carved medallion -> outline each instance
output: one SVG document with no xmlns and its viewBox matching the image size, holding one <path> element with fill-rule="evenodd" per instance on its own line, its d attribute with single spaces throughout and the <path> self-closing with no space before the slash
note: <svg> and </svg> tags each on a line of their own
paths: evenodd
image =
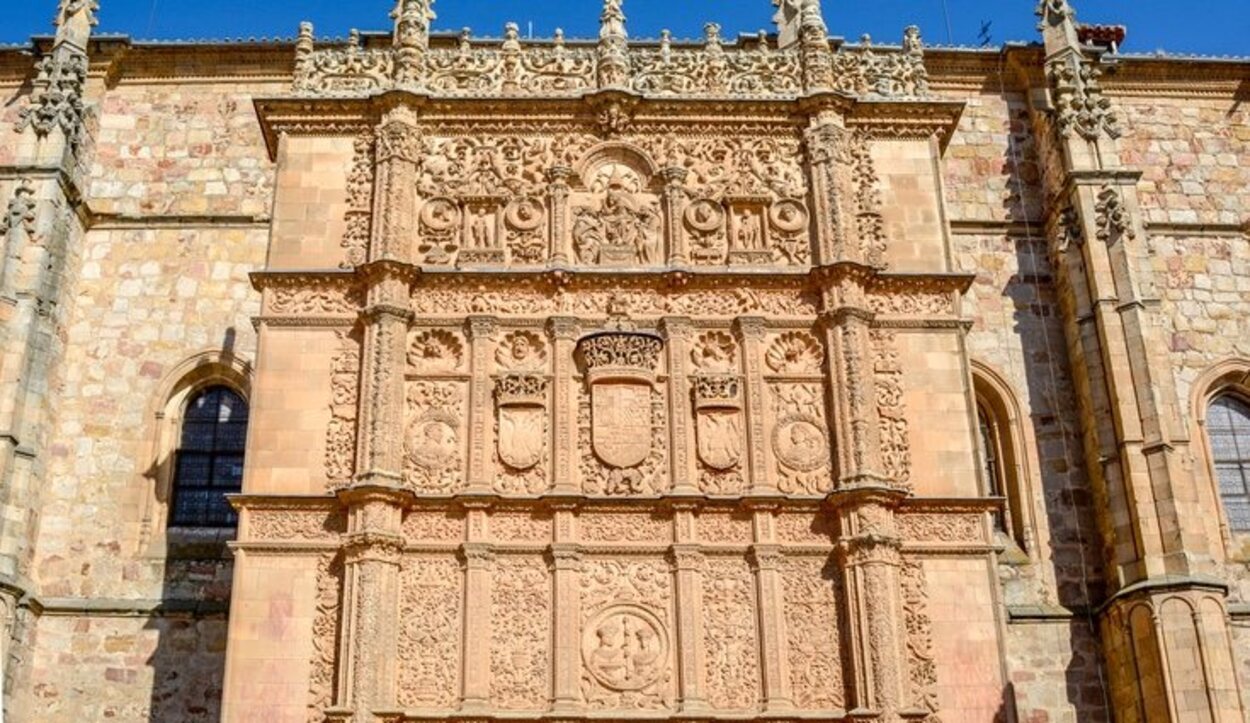
<svg viewBox="0 0 1250 723">
<path fill-rule="evenodd" d="M 826 434 L 819 419 L 807 416 L 796 416 L 781 420 L 774 429 L 773 436 L 774 450 L 779 460 L 788 467 L 800 472 L 809 472 L 820 468 L 828 462 L 829 452 Z"/>
<path fill-rule="evenodd" d="M 618 605 L 607 608 L 589 620 L 582 637 L 582 651 L 585 667 L 598 683 L 611 690 L 620 691 L 641 691 L 664 680 L 669 662 L 669 641 L 667 631 L 657 616 L 642 607 L 630 605 Z"/>
<path fill-rule="evenodd" d="M 431 472 L 444 469 L 458 452 L 458 420 L 453 416 L 444 412 L 435 410 L 413 421 L 409 428 L 406 441 L 407 454 L 410 460 L 418 467 Z"/>
</svg>

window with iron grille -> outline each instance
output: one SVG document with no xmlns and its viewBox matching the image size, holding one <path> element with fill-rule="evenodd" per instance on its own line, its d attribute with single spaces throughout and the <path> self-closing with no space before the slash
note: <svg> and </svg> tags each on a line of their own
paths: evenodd
<svg viewBox="0 0 1250 723">
<path fill-rule="evenodd" d="M 245 444 L 248 419 L 248 404 L 236 393 L 227 387 L 217 386 L 202 390 L 191 397 L 184 414 L 179 445 L 175 457 L 170 525 L 177 527 L 234 527 L 237 523 L 237 517 L 225 495 L 241 491 Z"/>
<path fill-rule="evenodd" d="M 1230 530 L 1241 532 L 1250 532 L 1250 404 L 1232 395 L 1222 395 L 1212 401 L 1208 410 L 1207 429 L 1211 446 L 1213 463 Z"/>
</svg>

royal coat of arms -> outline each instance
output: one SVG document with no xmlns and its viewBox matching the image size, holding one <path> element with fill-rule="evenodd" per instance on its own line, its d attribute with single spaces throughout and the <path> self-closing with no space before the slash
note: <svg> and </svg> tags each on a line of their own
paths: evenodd
<svg viewBox="0 0 1250 723">
<path fill-rule="evenodd" d="M 604 464 L 619 469 L 633 468 L 643 463 L 651 455 L 653 434 L 651 409 L 655 370 L 664 343 L 659 337 L 649 334 L 626 331 L 593 334 L 579 342 L 579 350 L 586 367 L 591 399 L 591 435 L 594 452 Z"/>
</svg>

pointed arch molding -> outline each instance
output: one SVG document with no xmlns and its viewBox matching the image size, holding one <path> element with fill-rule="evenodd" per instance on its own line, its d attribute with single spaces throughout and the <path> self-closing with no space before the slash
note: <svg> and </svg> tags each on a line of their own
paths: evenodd
<svg viewBox="0 0 1250 723">
<path fill-rule="evenodd" d="M 1197 483 L 1203 509 L 1216 513 L 1203 515 L 1208 522 L 1207 534 L 1211 540 L 1222 539 L 1223 545 L 1212 543 L 1213 552 L 1218 556 L 1220 552 L 1232 559 L 1241 562 L 1250 561 L 1250 550 L 1242 543 L 1247 537 L 1246 533 L 1235 533 L 1231 530 L 1219 486 L 1210 439 L 1206 426 L 1208 410 L 1212 401 L 1223 394 L 1234 394 L 1250 402 L 1250 358 L 1234 357 L 1217 362 L 1204 371 L 1192 384 L 1190 391 L 1191 440 L 1197 440 L 1191 447 L 1196 458 L 1197 467 L 1205 472 L 1206 484 Z"/>
<path fill-rule="evenodd" d="M 1233 392 L 1250 399 L 1250 358 L 1242 357 L 1234 357 L 1216 363 L 1203 372 L 1194 382 L 1191 388 L 1190 408 L 1193 419 L 1200 429 L 1205 426 L 1207 409 L 1213 399 L 1223 393 Z"/>
<path fill-rule="evenodd" d="M 970 362 L 976 406 L 986 405 L 998 424 L 1003 457 L 1000 462 L 1004 473 L 1003 483 L 1008 500 L 1009 523 L 1014 539 L 1032 559 L 1037 556 L 1039 534 L 1037 506 L 1040 488 L 1036 475 L 1040 467 L 1035 457 L 1036 441 L 1030 417 L 1024 413 L 1014 388 L 1001 373 L 988 364 L 975 359 Z M 978 469 L 984 469 L 984 460 L 978 460 Z"/>
</svg>

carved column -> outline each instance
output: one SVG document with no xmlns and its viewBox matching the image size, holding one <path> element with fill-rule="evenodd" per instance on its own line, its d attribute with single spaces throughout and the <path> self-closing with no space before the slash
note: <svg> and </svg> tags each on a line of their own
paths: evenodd
<svg viewBox="0 0 1250 723">
<path fill-rule="evenodd" d="M 851 300 L 845 297 L 859 295 L 859 289 L 852 281 L 828 292 L 837 298 L 838 309 L 821 319 L 829 358 L 829 389 L 834 398 L 833 413 L 839 459 L 840 478 L 838 486 L 844 488 L 865 485 L 886 484 L 881 462 L 880 438 L 870 326 L 873 318 L 871 313 L 855 305 L 841 306 Z"/>
<path fill-rule="evenodd" d="M 338 707 L 328 713 L 330 719 L 372 723 L 377 715 L 392 711 L 396 705 L 396 662 L 398 658 L 398 607 L 400 559 L 404 546 L 401 524 L 407 496 L 395 489 L 361 488 L 341 492 L 340 499 L 347 509 L 349 528 L 344 547 L 345 571 L 338 678 Z"/>
<path fill-rule="evenodd" d="M 665 338 L 670 376 L 669 415 L 672 486 L 672 493 L 676 495 L 689 494 L 698 494 L 699 490 L 692 477 L 690 453 L 693 443 L 690 426 L 691 391 L 687 367 L 690 351 L 689 346 L 693 336 L 693 327 L 690 319 L 683 317 L 665 317 L 661 323 L 661 331 Z"/>
<path fill-rule="evenodd" d="M 463 673 L 462 677 L 463 697 L 462 706 L 465 711 L 482 711 L 490 708 L 490 670 L 492 627 L 491 612 L 491 595 L 494 555 L 486 539 L 485 524 L 487 513 L 485 506 L 471 505 L 468 511 L 468 541 L 461 547 L 465 574 Z"/>
<path fill-rule="evenodd" d="M 840 261 L 856 261 L 853 251 L 854 244 L 848 243 L 851 237 L 848 178 L 850 133 L 842 124 L 841 117 L 830 112 L 816 115 L 806 135 L 806 145 L 810 169 L 813 206 L 813 236 L 816 240 L 816 264 L 827 265 Z"/>
<path fill-rule="evenodd" d="M 749 489 L 756 494 L 777 494 L 776 478 L 769 473 L 765 451 L 767 443 L 765 419 L 767 412 L 765 408 L 765 384 L 762 368 L 763 348 L 766 332 L 765 320 L 757 317 L 740 317 L 737 322 L 735 332 L 742 350 L 746 389 L 746 410 L 750 479 Z"/>
<path fill-rule="evenodd" d="M 580 688 L 581 650 L 579 633 L 580 627 L 580 586 L 581 556 L 577 549 L 573 530 L 576 514 L 572 505 L 559 505 L 555 509 L 556 537 L 549 554 L 554 586 L 552 710 L 557 713 L 568 713 L 580 709 Z"/>
<path fill-rule="evenodd" d="M 387 112 L 382 121 L 377 134 L 373 237 L 370 250 L 370 260 L 408 261 L 411 254 L 411 248 L 417 233 L 416 215 L 417 199 L 417 168 L 421 153 L 421 142 L 416 113 L 406 106 L 399 106 Z"/>
<path fill-rule="evenodd" d="M 669 252 L 668 265 L 681 268 L 690 264 L 683 223 L 683 216 L 686 199 L 684 185 L 689 172 L 683 167 L 667 167 L 662 172 L 665 182 L 664 194 L 665 202 L 666 223 L 669 233 Z"/>
<path fill-rule="evenodd" d="M 784 590 L 780 568 L 782 553 L 775 536 L 773 509 L 769 507 L 757 507 L 754 511 L 755 542 L 749 551 L 749 561 L 755 578 L 757 599 L 760 654 L 765 713 L 778 713 L 794 709 L 787 654 L 787 636 L 784 619 Z"/>
<path fill-rule="evenodd" d="M 838 545 L 838 556 L 846 599 L 845 618 L 849 635 L 848 707 L 853 716 L 874 717 L 885 722 L 914 717 L 910 697 L 910 679 L 907 658 L 907 636 L 901 591 L 901 540 L 896 527 L 894 508 L 903 497 L 901 493 L 882 488 L 856 490 L 838 501 L 842 535 Z"/>
<path fill-rule="evenodd" d="M 548 329 L 553 343 L 554 383 L 554 398 L 553 425 L 555 433 L 554 448 L 554 493 L 560 495 L 575 495 L 580 492 L 576 473 L 578 452 L 576 429 L 578 410 L 578 401 L 575 389 L 574 348 L 581 329 L 577 319 L 556 316 L 549 321 Z"/>
<path fill-rule="evenodd" d="M 403 482 L 403 459 L 402 436 L 396 432 L 404 428 L 404 378 L 407 332 L 412 316 L 410 305 L 411 290 L 408 274 L 402 266 L 384 262 L 370 264 L 361 269 L 361 277 L 368 285 L 367 306 L 362 316 L 365 326 L 361 366 L 360 416 L 358 430 L 357 485 L 401 486 Z"/>
<path fill-rule="evenodd" d="M 498 321 L 492 317 L 474 316 L 469 318 L 467 324 L 470 347 L 471 373 L 469 408 L 469 455 L 467 491 L 471 493 L 490 493 L 493 489 L 492 477 L 493 423 L 492 383 L 490 373 L 490 354 Z"/>
<path fill-rule="evenodd" d="M 553 265 L 566 265 L 572 261 L 568 246 L 568 234 L 567 230 L 569 187 L 568 180 L 574 171 L 566 166 L 556 166 L 548 170 L 549 188 L 548 186 L 549 204 L 550 257 Z"/>
<path fill-rule="evenodd" d="M 689 542 L 680 542 L 671 548 L 670 561 L 674 575 L 676 598 L 680 711 L 684 713 L 705 712 L 708 707 L 703 688 L 706 673 L 704 655 L 703 626 L 702 583 L 705 560 L 697 545 Z M 679 510 L 676 515 L 693 516 L 693 510 Z"/>
</svg>

